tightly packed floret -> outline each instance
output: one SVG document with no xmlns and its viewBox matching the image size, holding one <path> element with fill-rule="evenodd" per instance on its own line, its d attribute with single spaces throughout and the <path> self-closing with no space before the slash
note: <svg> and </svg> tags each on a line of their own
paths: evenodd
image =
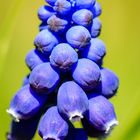
<svg viewBox="0 0 140 140">
<path fill-rule="evenodd" d="M 39 123 L 38 132 L 42 140 L 60 140 L 79 139 L 83 135 L 82 139 L 87 140 L 87 129 L 85 126 L 85 122 L 93 129 L 93 133 L 97 131 L 101 132 L 103 134 L 109 133 L 113 126 L 118 124 L 114 108 L 108 99 L 116 94 L 119 84 L 119 79 L 112 71 L 102 66 L 104 57 L 106 54 L 106 47 L 104 43 L 101 39 L 97 38 L 100 34 L 102 26 L 101 22 L 98 17 L 102 12 L 100 4 L 95 0 L 44 0 L 48 3 L 38 9 L 38 16 L 41 21 L 39 28 L 40 31 L 34 41 L 35 48 L 28 53 L 25 59 L 26 64 L 30 71 L 30 72 L 25 78 L 21 88 L 15 95 L 11 101 L 10 107 L 7 111 L 13 118 L 11 125 L 11 129 L 7 136 L 7 140 L 30 140 L 32 139 Z M 79 131 L 72 126 L 72 122 L 78 121 L 82 120 L 83 126 L 83 131 Z"/>
</svg>

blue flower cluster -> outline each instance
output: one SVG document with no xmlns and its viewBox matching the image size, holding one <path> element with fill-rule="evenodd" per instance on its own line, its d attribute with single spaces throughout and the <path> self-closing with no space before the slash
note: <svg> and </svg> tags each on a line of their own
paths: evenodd
<svg viewBox="0 0 140 140">
<path fill-rule="evenodd" d="M 98 17 L 99 17 L 102 11 L 99 3 L 95 0 L 45 0 L 48 4 L 40 8 L 38 12 L 38 17 L 42 22 L 39 28 L 40 31 L 34 41 L 35 49 L 31 50 L 27 55 L 25 61 L 30 70 L 30 74 L 27 75 L 20 90 L 15 95 L 11 101 L 10 107 L 7 111 L 13 118 L 11 126 L 11 131 L 7 136 L 7 140 L 31 140 L 33 137 L 38 126 L 38 133 L 43 140 L 57 140 L 72 139 L 79 140 L 80 133 L 74 138 L 70 134 L 72 128 L 75 133 L 80 132 L 74 129 L 71 122 L 82 120 L 83 128 L 86 121 L 91 128 L 92 126 L 93 133 L 97 131 L 101 132 L 105 134 L 109 132 L 113 126 L 118 124 L 113 106 L 108 99 L 115 95 L 117 91 L 119 83 L 118 77 L 109 69 L 102 67 L 103 59 L 106 53 L 106 48 L 104 43 L 101 39 L 97 38 L 100 34 L 102 25 Z M 85 127 L 84 133 L 88 134 Z M 84 140 L 88 139 L 86 136 Z M 43 113 L 42 119 L 40 118 Z"/>
</svg>

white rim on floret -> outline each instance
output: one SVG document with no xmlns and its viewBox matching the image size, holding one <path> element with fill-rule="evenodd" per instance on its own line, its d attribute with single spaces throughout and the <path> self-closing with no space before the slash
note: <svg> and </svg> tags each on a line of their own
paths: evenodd
<svg viewBox="0 0 140 140">
<path fill-rule="evenodd" d="M 107 132 L 111 131 L 109 130 L 120 123 L 115 119 L 112 120 L 105 125 L 106 131 L 105 129 L 105 133 L 109 133 Z"/>
<path fill-rule="evenodd" d="M 44 136 L 43 139 L 43 140 L 52 139 L 57 140 L 61 140 L 55 136 L 51 135 L 46 135 L 48 136 Z"/>
<path fill-rule="evenodd" d="M 84 118 L 81 112 L 77 111 L 69 113 L 69 120 L 73 122 L 78 121 L 79 121 Z"/>
<path fill-rule="evenodd" d="M 20 122 L 19 117 L 19 116 L 15 111 L 11 109 L 7 109 L 6 111 L 16 122 Z"/>
</svg>

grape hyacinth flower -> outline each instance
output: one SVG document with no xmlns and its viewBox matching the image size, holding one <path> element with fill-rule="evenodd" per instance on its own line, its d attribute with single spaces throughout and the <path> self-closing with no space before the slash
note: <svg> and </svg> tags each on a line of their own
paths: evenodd
<svg viewBox="0 0 140 140">
<path fill-rule="evenodd" d="M 102 26 L 101 21 L 100 22 L 99 18 L 95 17 L 97 18 L 95 18 L 92 20 L 91 31 L 91 36 L 94 38 L 98 37 L 100 35 Z"/>
<path fill-rule="evenodd" d="M 83 49 L 85 50 L 81 52 L 81 57 L 84 57 L 89 59 L 93 61 L 98 64 L 100 64 L 102 60 L 106 53 L 106 49 L 105 45 L 102 40 L 101 40 L 97 38 L 93 38 L 91 39 L 91 43 L 87 48 Z"/>
<path fill-rule="evenodd" d="M 39 26 L 39 32 L 34 40 L 34 46 L 36 47 L 26 54 L 25 62 L 30 71 L 23 81 L 21 89 L 17 92 L 11 101 L 9 109 L 7 111 L 13 118 L 11 125 L 11 129 L 7 136 L 7 140 L 32 140 L 38 125 L 38 133 L 43 140 L 87 140 L 89 136 L 94 136 L 87 133 L 88 128 L 85 127 L 83 122 L 87 122 L 87 124 L 90 128 L 90 132 L 95 134 L 97 132 L 101 135 L 107 136 L 109 131 L 113 126 L 118 124 L 117 118 L 112 104 L 107 100 L 116 94 L 119 84 L 119 80 L 116 74 L 108 69 L 102 66 L 104 57 L 106 54 L 106 47 L 103 41 L 98 38 L 101 32 L 102 24 L 99 18 L 102 12 L 101 5 L 95 0 L 46 0 L 46 5 L 41 6 L 38 11 L 38 17 L 41 22 Z M 83 129 L 75 129 L 72 123 L 76 121 L 82 121 Z"/>
<path fill-rule="evenodd" d="M 82 9 L 77 11 L 72 15 L 72 20 L 78 25 L 80 25 L 85 26 L 85 27 L 90 25 L 92 21 L 93 17 L 93 15 L 91 11 L 86 9 Z"/>
<path fill-rule="evenodd" d="M 57 102 L 58 109 L 61 114 L 65 117 L 71 121 L 78 121 L 83 118 L 83 116 L 86 112 L 88 109 L 88 99 L 85 93 L 79 85 L 78 85 L 73 81 L 69 81 L 64 83 L 60 86 L 60 87 L 58 91 Z"/>
<path fill-rule="evenodd" d="M 119 84 L 119 80 L 115 73 L 110 70 L 106 68 L 102 68 L 101 71 L 101 81 L 99 85 L 97 87 L 97 91 L 104 96 L 108 98 L 109 98 L 115 95 L 117 91 Z"/>
<path fill-rule="evenodd" d="M 113 105 L 104 97 L 100 95 L 95 94 L 90 100 L 89 98 L 89 111 L 86 115 L 86 118 L 90 123 L 92 125 L 96 128 L 101 131 L 105 131 L 105 133 L 108 133 L 111 128 L 112 126 L 113 128 L 113 126 L 118 124 L 118 122 L 116 118 L 116 116 Z"/>
<path fill-rule="evenodd" d="M 16 94 L 11 101 L 10 107 L 7 111 L 14 119 L 15 121 L 19 122 L 21 120 L 26 120 L 31 118 L 38 113 L 41 108 L 42 108 L 44 104 L 47 99 L 47 95 L 43 94 L 45 95 L 40 95 L 36 93 L 31 89 L 29 85 L 25 85 L 27 86 L 22 87 Z"/>
<path fill-rule="evenodd" d="M 30 51 L 27 55 L 25 59 L 26 64 L 30 70 L 33 70 L 36 66 L 45 62 L 48 62 L 48 58 L 47 55 L 44 55 L 37 50 L 35 49 L 34 49 Z"/>
<path fill-rule="evenodd" d="M 51 52 L 54 47 L 58 44 L 58 40 L 57 39 L 50 31 L 46 29 L 47 30 L 42 30 L 36 37 L 34 41 L 34 44 L 39 51 L 43 53 L 46 53 L 47 54 Z"/>
<path fill-rule="evenodd" d="M 100 16 L 102 12 L 102 9 L 100 4 L 96 1 L 95 4 L 91 9 L 92 13 L 93 11 L 94 18 Z"/>
<path fill-rule="evenodd" d="M 54 12 L 55 10 L 58 14 L 66 16 L 64 15 L 66 15 L 70 13 L 71 9 L 71 3 L 69 1 L 65 0 L 57 0 L 55 3 L 54 8 L 53 6 Z"/>
<path fill-rule="evenodd" d="M 43 21 L 43 22 L 47 22 L 48 18 L 55 14 L 55 12 L 54 12 L 52 7 L 45 5 L 46 6 L 41 6 L 39 10 L 38 11 L 38 15 L 39 19 Z"/>
<path fill-rule="evenodd" d="M 96 0 L 75 0 L 76 2 L 76 6 L 78 9 L 82 9 L 87 8 L 87 9 L 92 7 L 95 3 Z"/>
<path fill-rule="evenodd" d="M 64 31 L 65 31 L 66 28 L 68 24 L 68 21 L 64 19 L 62 19 L 56 16 L 57 15 L 53 15 L 47 20 L 48 28 L 49 29 L 54 32 L 56 33 L 60 33 Z"/>
<path fill-rule="evenodd" d="M 49 62 L 41 64 L 34 68 L 30 75 L 29 80 L 29 82 L 31 86 L 36 92 L 42 93 L 46 92 L 44 93 L 49 93 L 54 90 L 58 83 L 60 78 L 59 79 L 59 75 L 57 71 L 58 70 L 56 70 L 53 68 L 51 66 Z"/>
<path fill-rule="evenodd" d="M 100 74 L 101 76 L 100 69 L 97 64 L 90 60 L 85 58 L 81 58 L 83 59 L 79 59 L 77 65 L 76 63 L 73 67 L 72 74 L 74 80 L 85 90 L 89 91 L 95 88 L 98 84 L 100 80 Z"/>
<path fill-rule="evenodd" d="M 74 49 L 68 44 L 64 43 L 61 43 L 55 47 L 52 51 L 52 52 L 50 56 L 50 62 L 52 66 L 57 67 L 61 70 L 64 71 L 70 70 L 73 64 L 77 62 L 78 60 L 78 55 Z"/>
<path fill-rule="evenodd" d="M 89 45 L 91 37 L 90 33 L 89 32 L 85 27 L 81 26 L 74 26 L 72 27 L 67 31 L 66 36 L 67 41 L 72 47 L 77 49 L 79 50 L 86 47 L 88 45 Z"/>
<path fill-rule="evenodd" d="M 68 125 L 66 121 L 62 118 L 58 112 L 58 111 L 56 106 L 52 106 L 54 107 L 49 108 L 46 113 L 45 113 L 40 121 L 39 127 L 38 130 L 39 134 L 43 139 L 44 140 L 62 140 L 67 136 L 68 132 Z"/>
<path fill-rule="evenodd" d="M 40 119 L 40 112 L 39 115 L 37 115 L 30 119 L 26 120 L 21 120 L 20 122 L 16 122 L 13 120 L 12 119 L 10 131 L 7 136 L 7 139 L 10 140 L 31 140 L 34 136 L 37 129 L 38 124 Z"/>
</svg>

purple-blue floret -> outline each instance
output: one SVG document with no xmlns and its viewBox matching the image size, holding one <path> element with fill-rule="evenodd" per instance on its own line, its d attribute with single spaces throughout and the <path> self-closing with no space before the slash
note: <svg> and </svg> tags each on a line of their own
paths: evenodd
<svg viewBox="0 0 140 140">
<path fill-rule="evenodd" d="M 88 9 L 92 7 L 95 3 L 96 0 L 75 0 L 76 6 L 78 9 L 82 9 L 87 8 Z"/>
<path fill-rule="evenodd" d="M 78 121 L 83 118 L 83 116 L 86 112 L 87 111 L 89 106 L 88 105 L 88 99 L 85 92 L 83 90 L 80 86 L 73 81 L 70 81 L 63 83 L 60 87 L 58 91 L 57 102 L 58 109 L 59 111 L 65 118 L 70 120 L 71 121 Z"/>
<path fill-rule="evenodd" d="M 93 15 L 91 11 L 86 9 L 82 9 L 77 11 L 72 15 L 72 19 L 77 25 L 81 25 L 86 27 L 90 25 L 92 23 Z"/>
<path fill-rule="evenodd" d="M 55 13 L 53 10 L 53 8 L 47 5 L 43 6 L 41 6 L 38 11 L 38 15 L 39 19 L 43 21 L 44 22 L 46 22 L 50 16 L 54 15 Z"/>
<path fill-rule="evenodd" d="M 98 64 L 100 64 L 102 60 L 106 53 L 106 48 L 104 42 L 100 39 L 96 38 L 92 38 L 90 42 L 90 45 L 85 48 L 81 53 L 81 57 L 87 58 Z"/>
<path fill-rule="evenodd" d="M 63 139 L 67 136 L 68 132 L 68 127 L 69 129 L 67 122 L 62 118 L 58 112 L 57 108 L 58 107 L 54 106 L 50 108 L 49 108 L 43 116 L 40 121 L 38 129 L 39 134 L 42 138 L 44 140 L 65 140 Z"/>
<path fill-rule="evenodd" d="M 45 62 L 48 62 L 49 61 L 48 56 L 41 53 L 37 50 L 35 49 L 34 49 L 30 51 L 27 55 L 25 59 L 26 64 L 30 70 L 33 70 L 36 66 Z"/>
<path fill-rule="evenodd" d="M 97 91 L 104 96 L 108 98 L 109 98 L 115 95 L 117 92 L 119 85 L 119 80 L 116 74 L 112 71 L 106 68 L 102 68 L 101 71 L 101 81 L 100 83 L 97 87 Z"/>
<path fill-rule="evenodd" d="M 59 74 L 59 73 L 56 69 L 52 68 L 52 67 L 48 61 L 47 63 L 45 63 L 41 64 L 34 68 L 30 75 L 29 80 L 29 82 L 31 86 L 36 92 L 45 93 L 49 93 L 53 91 L 56 87 L 58 84 L 60 79 Z"/>
<path fill-rule="evenodd" d="M 89 110 L 87 114 L 86 113 L 86 118 L 90 123 L 92 125 L 97 129 L 101 131 L 105 131 L 105 133 L 108 133 L 110 129 L 114 126 L 118 124 L 118 123 L 114 109 L 113 105 L 103 96 L 101 95 L 96 94 L 90 99 L 89 100 Z"/>
<path fill-rule="evenodd" d="M 86 58 L 81 58 L 83 59 L 79 59 L 77 63 L 77 64 L 74 65 L 72 70 L 72 74 L 73 78 L 84 90 L 89 91 L 94 89 L 98 84 L 100 80 L 101 72 L 100 74 L 100 69 L 96 63 Z"/>
<path fill-rule="evenodd" d="M 34 41 L 34 46 L 35 44 L 36 49 L 45 54 L 46 54 L 50 53 L 55 46 L 59 43 L 56 37 L 47 29 L 43 30 L 36 36 L 36 37 Z"/>
<path fill-rule="evenodd" d="M 91 36 L 94 38 L 98 37 L 100 35 L 102 27 L 102 24 L 100 20 L 98 20 L 100 19 L 96 17 L 96 19 L 95 17 L 92 21 L 91 30 Z"/>
<path fill-rule="evenodd" d="M 40 95 L 33 91 L 31 87 L 29 85 L 25 85 L 27 86 L 22 87 L 15 95 L 11 101 L 10 106 L 10 107 L 7 111 L 14 119 L 14 120 L 18 122 L 23 119 L 24 120 L 30 119 L 31 118 L 38 113 L 43 106 L 47 99 L 47 95 L 46 94 Z"/>
<path fill-rule="evenodd" d="M 51 65 L 58 68 L 63 71 L 66 71 L 71 69 L 72 65 L 76 63 L 78 60 L 78 56 L 77 52 L 68 44 L 66 43 L 62 43 L 58 45 L 52 50 L 52 52 L 50 56 L 50 61 Z"/>
<path fill-rule="evenodd" d="M 66 35 L 66 39 L 67 41 L 72 47 L 77 49 L 80 50 L 84 48 L 88 45 L 90 44 L 91 37 L 90 33 L 85 27 L 81 26 L 74 26 L 72 27 L 67 31 Z"/>
<path fill-rule="evenodd" d="M 57 0 L 55 3 L 54 7 L 53 5 L 54 12 L 55 10 L 58 14 L 66 16 L 64 15 L 66 15 L 70 13 L 71 11 L 71 3 L 69 1 L 65 0 Z"/>
<path fill-rule="evenodd" d="M 66 30 L 66 29 L 68 25 L 68 21 L 64 19 L 57 17 L 59 16 L 53 15 L 47 20 L 48 28 L 49 29 L 53 32 L 57 33 L 61 33 Z"/>
<path fill-rule="evenodd" d="M 93 11 L 94 18 L 100 16 L 102 13 L 102 9 L 100 4 L 96 1 L 95 4 L 91 9 L 92 13 Z"/>
</svg>

